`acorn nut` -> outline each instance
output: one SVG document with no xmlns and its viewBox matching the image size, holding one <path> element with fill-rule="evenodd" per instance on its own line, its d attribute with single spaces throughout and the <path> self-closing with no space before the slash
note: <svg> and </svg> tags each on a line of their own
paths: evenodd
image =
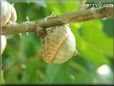
<svg viewBox="0 0 114 86">
<path fill-rule="evenodd" d="M 79 53 L 78 52 L 76 49 L 76 43 L 75 38 L 70 28 L 66 25 L 61 25 L 63 26 L 56 26 L 48 28 L 46 28 L 46 35 L 43 39 L 43 47 L 41 53 L 42 58 L 43 56 L 44 61 L 48 62 L 46 63 L 51 63 L 60 64 L 66 62 L 68 60 L 75 54 L 75 55 Z"/>
<path fill-rule="evenodd" d="M 1 5 L 0 14 L 0 28 L 1 26 L 0 30 L 2 31 L 2 27 L 3 27 L 9 23 L 11 23 L 16 22 L 17 18 L 17 16 L 15 8 L 12 6 L 14 5 L 12 5 L 5 0 L 3 1 L 1 1 Z M 7 44 L 6 40 L 7 41 L 5 36 L 4 35 L 0 35 L 0 54 L 1 56 L 6 46 L 6 42 Z"/>
</svg>

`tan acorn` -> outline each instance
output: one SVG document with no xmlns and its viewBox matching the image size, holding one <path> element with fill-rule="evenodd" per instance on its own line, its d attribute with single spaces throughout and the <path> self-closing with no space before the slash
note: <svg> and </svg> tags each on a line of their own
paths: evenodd
<svg viewBox="0 0 114 86">
<path fill-rule="evenodd" d="M 4 0 L 5 1 L 1 1 L 1 5 L 0 14 L 0 21 L 1 27 L 5 26 L 7 23 L 14 22 L 17 20 L 17 16 L 15 8 L 14 8 L 12 4 L 11 6 L 11 4 Z"/>
<path fill-rule="evenodd" d="M 12 6 L 14 5 L 12 5 L 5 0 L 3 1 L 1 1 L 1 5 L 0 14 L 0 28 L 1 26 L 0 30 L 2 31 L 2 27 L 8 24 L 8 23 L 12 23 L 16 22 L 17 18 L 17 16 L 15 8 Z M 0 35 L 0 54 L 1 56 L 6 46 L 7 41 L 5 36 L 4 35 Z"/>
<path fill-rule="evenodd" d="M 0 22 L 1 26 L 5 26 L 8 22 L 10 20 L 11 14 L 10 4 L 6 1 L 1 1 L 1 5 L 0 14 Z"/>
<path fill-rule="evenodd" d="M 41 55 L 46 62 L 49 63 L 53 63 L 60 64 L 66 62 L 68 60 L 74 55 L 78 54 L 77 50 L 76 49 L 76 43 L 75 38 L 72 32 L 68 26 L 67 25 L 63 25 L 61 26 L 57 26 L 51 27 L 46 29 L 46 34 L 43 38 L 43 48 L 41 52 Z"/>
<path fill-rule="evenodd" d="M 10 5 L 11 10 L 11 14 L 10 21 L 12 22 L 16 22 L 17 18 L 17 15 L 16 10 L 13 5 Z"/>
</svg>

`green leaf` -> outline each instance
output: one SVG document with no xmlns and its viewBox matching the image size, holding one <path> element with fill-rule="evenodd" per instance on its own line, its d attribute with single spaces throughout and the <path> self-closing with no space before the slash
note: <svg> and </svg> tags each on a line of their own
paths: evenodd
<svg viewBox="0 0 114 86">
<path fill-rule="evenodd" d="M 46 77 L 44 81 L 44 83 L 53 84 L 54 83 L 61 84 L 66 83 L 67 84 L 76 82 L 75 81 L 73 74 L 71 73 L 72 69 L 71 70 L 68 62 L 66 62 L 66 63 L 58 65 L 59 64 L 50 64 L 47 66 L 46 73 Z"/>
<path fill-rule="evenodd" d="M 12 70 L 9 70 L 7 74 L 5 79 L 6 83 L 18 83 L 19 79 L 18 81 L 18 69 L 17 65 L 15 66 L 14 66 L 10 69 Z"/>
<path fill-rule="evenodd" d="M 62 14 L 64 14 L 70 11 L 75 11 L 78 7 L 79 9 L 79 3 L 76 3 L 76 1 L 70 1 L 60 0 L 62 1 L 57 0 L 49 1 L 51 0 L 46 0 L 47 4 L 47 7 L 48 11 L 49 9 L 53 12 L 54 12 L 59 15 Z"/>
<path fill-rule="evenodd" d="M 109 64 L 109 62 L 107 58 L 102 54 L 104 53 L 97 51 L 99 50 L 90 45 L 86 42 L 82 40 L 81 42 L 82 42 L 80 45 L 80 47 L 81 55 L 85 57 L 89 62 L 90 60 L 90 63 L 95 64 L 96 68 L 97 67 L 103 64 Z"/>
<path fill-rule="evenodd" d="M 113 39 L 108 37 L 105 33 L 104 35 L 103 28 L 103 26 L 101 22 L 97 20 L 93 21 L 89 21 L 82 24 L 82 35 L 83 33 L 82 37 L 85 38 L 83 39 L 89 43 L 89 45 L 90 45 L 97 49 L 98 51 L 103 53 L 103 54 L 108 56 L 113 57 Z"/>
<path fill-rule="evenodd" d="M 39 78 L 38 77 L 38 73 L 37 75 L 38 71 L 39 64 L 38 66 L 37 60 L 32 58 L 33 59 L 29 59 L 26 65 L 25 71 L 24 71 L 22 79 L 22 83 L 33 83 L 38 82 Z"/>
</svg>

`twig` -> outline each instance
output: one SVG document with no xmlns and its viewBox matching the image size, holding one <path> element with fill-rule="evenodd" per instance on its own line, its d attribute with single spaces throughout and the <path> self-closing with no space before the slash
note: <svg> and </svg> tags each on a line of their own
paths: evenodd
<svg viewBox="0 0 114 86">
<path fill-rule="evenodd" d="M 80 10 L 75 12 L 71 12 L 63 15 L 61 16 L 49 18 L 47 21 L 42 20 L 34 21 L 29 21 L 21 23 L 11 24 L 6 26 L 2 28 L 2 30 L 0 34 L 10 34 L 19 33 L 30 32 L 34 32 L 39 29 L 44 28 L 44 29 L 50 27 L 59 25 L 68 24 L 66 23 L 82 22 L 94 19 L 98 19 L 110 17 L 114 17 L 114 8 L 112 7 L 104 7 L 102 8 L 98 8 L 90 9 Z"/>
</svg>

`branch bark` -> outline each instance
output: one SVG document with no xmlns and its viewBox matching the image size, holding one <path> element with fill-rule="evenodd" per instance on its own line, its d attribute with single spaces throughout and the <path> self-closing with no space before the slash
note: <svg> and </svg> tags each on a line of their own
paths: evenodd
<svg viewBox="0 0 114 86">
<path fill-rule="evenodd" d="M 97 8 L 91 9 L 81 10 L 74 12 L 72 12 L 56 17 L 49 18 L 46 22 L 44 19 L 35 21 L 28 21 L 20 23 L 17 23 L 13 24 L 13 23 L 6 26 L 2 28 L 2 30 L 0 34 L 5 34 L 3 35 L 10 34 L 20 33 L 29 32 L 36 32 L 36 30 L 40 30 L 41 28 L 45 28 L 44 29 L 49 27 L 61 25 L 65 24 L 70 23 L 82 22 L 94 19 L 98 19 L 110 17 L 114 17 L 114 8 L 112 7 L 105 7 L 101 8 Z"/>
</svg>

